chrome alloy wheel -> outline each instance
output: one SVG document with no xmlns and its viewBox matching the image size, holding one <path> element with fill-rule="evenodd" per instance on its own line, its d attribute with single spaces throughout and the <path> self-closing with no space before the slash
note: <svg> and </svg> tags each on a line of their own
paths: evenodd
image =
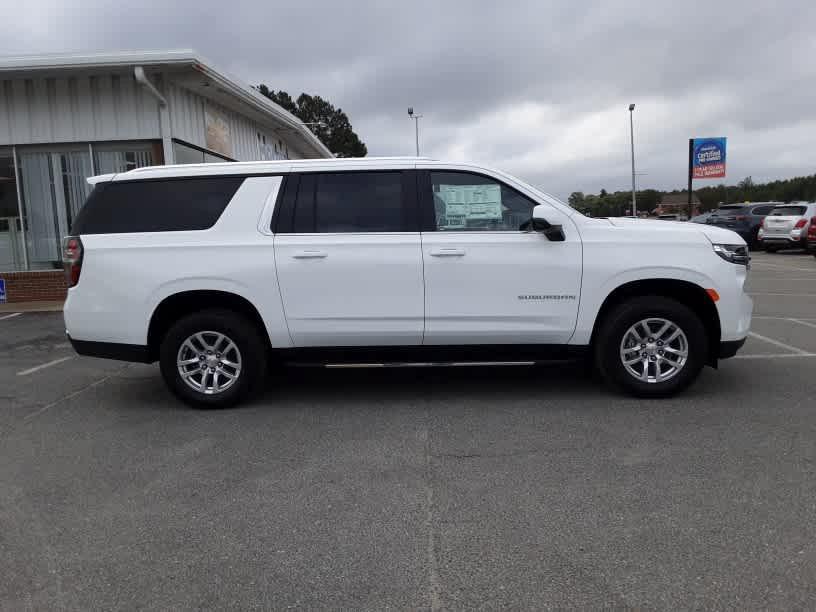
<svg viewBox="0 0 816 612">
<path fill-rule="evenodd" d="M 189 336 L 181 345 L 177 354 L 177 366 L 179 375 L 186 384 L 197 392 L 209 395 L 221 393 L 233 386 L 240 376 L 242 365 L 242 357 L 237 345 L 227 336 L 219 332 L 211 331 L 202 331 Z"/>
<path fill-rule="evenodd" d="M 637 380 L 648 383 L 660 383 L 672 379 L 682 370 L 688 359 L 689 344 L 686 336 L 682 329 L 672 321 L 662 318 L 646 318 L 632 325 L 623 336 L 620 346 L 620 359 L 627 372 Z"/>
</svg>

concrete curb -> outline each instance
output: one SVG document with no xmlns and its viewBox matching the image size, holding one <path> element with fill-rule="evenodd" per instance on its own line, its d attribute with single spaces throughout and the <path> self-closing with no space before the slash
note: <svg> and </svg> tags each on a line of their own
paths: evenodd
<svg viewBox="0 0 816 612">
<path fill-rule="evenodd" d="M 62 312 L 64 301 L 29 301 L 27 302 L 21 302 L 0 304 L 0 314 L 4 313 L 27 312 Z"/>
</svg>

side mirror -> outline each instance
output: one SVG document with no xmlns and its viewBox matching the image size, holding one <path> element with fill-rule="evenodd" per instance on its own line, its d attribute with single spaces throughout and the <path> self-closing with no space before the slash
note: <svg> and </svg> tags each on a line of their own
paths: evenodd
<svg viewBox="0 0 816 612">
<path fill-rule="evenodd" d="M 565 236 L 562 225 L 553 225 L 542 216 L 548 212 L 554 213 L 553 209 L 540 205 L 533 208 L 532 218 L 528 221 L 522 224 L 520 229 L 524 231 L 535 231 L 543 234 L 551 241 L 565 241 Z"/>
</svg>

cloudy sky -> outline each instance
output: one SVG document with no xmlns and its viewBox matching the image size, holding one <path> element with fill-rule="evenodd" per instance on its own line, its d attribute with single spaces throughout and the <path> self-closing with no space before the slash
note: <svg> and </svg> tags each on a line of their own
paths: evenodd
<svg viewBox="0 0 816 612">
<path fill-rule="evenodd" d="M 816 2 L 806 0 L 630 1 L 426 1 L 399 2 L 350 0 L 330 1 L 210 0 L 121 3 L 104 0 L 19 1 L 0 21 L 0 55 L 21 55 L 61 52 L 193 48 L 217 66 L 245 80 L 296 93 L 318 93 L 344 109 L 372 155 L 408 155 L 414 152 L 413 125 L 405 110 L 409 104 L 424 115 L 421 124 L 421 153 L 438 158 L 477 161 L 496 166 L 564 198 L 571 192 L 627 189 L 630 183 L 628 103 L 635 102 L 635 142 L 639 187 L 675 188 L 685 184 L 688 140 L 690 136 L 728 136 L 728 183 L 752 174 L 754 181 L 816 173 Z"/>
</svg>

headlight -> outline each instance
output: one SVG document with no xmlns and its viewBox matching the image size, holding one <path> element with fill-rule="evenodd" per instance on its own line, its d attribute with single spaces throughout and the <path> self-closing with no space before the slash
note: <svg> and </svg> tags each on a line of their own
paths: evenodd
<svg viewBox="0 0 816 612">
<path fill-rule="evenodd" d="M 749 266 L 750 258 L 748 247 L 744 245 L 720 244 L 713 244 L 713 249 L 715 253 L 723 259 L 734 264 Z"/>
</svg>

